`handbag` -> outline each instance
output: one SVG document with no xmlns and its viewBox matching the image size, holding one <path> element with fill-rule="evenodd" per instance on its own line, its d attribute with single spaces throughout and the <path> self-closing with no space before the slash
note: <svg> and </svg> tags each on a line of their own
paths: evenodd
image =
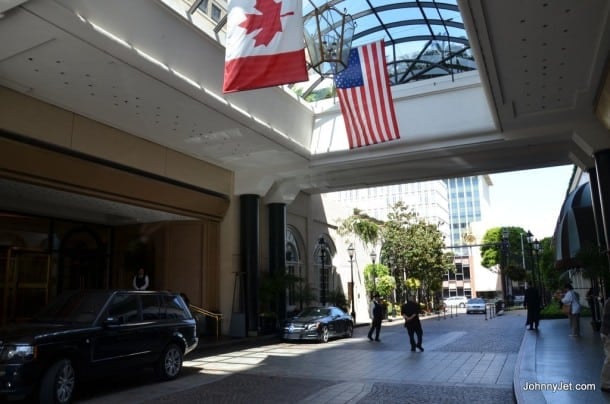
<svg viewBox="0 0 610 404">
<path fill-rule="evenodd" d="M 563 304 L 561 308 L 562 313 L 569 316 L 571 313 L 571 303 L 567 303 L 569 304 Z"/>
</svg>

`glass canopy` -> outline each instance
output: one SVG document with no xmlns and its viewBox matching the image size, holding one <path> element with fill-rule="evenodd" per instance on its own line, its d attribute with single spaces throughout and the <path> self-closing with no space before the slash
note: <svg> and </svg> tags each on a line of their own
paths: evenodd
<svg viewBox="0 0 610 404">
<path fill-rule="evenodd" d="M 408 1 L 372 0 L 303 0 L 303 14 L 304 18 L 323 5 L 328 4 L 352 16 L 356 24 L 352 46 L 354 47 L 382 39 L 385 41 L 387 64 L 391 85 L 395 85 L 468 71 L 477 69 L 470 47 L 460 12 L 456 0 Z M 193 0 L 185 2 L 190 5 L 188 13 L 204 12 L 217 23 L 215 32 L 220 32 L 226 23 L 226 1 L 216 0 Z M 307 100 L 315 100 L 328 97 L 332 91 L 332 81 L 320 76 L 311 68 L 309 72 L 310 81 L 293 87 Z M 212 10 L 214 3 L 222 4 L 224 13 Z"/>
<path fill-rule="evenodd" d="M 381 39 L 385 40 L 387 64 L 391 85 L 399 84 L 453 74 L 477 69 L 469 44 L 460 12 L 455 1 L 404 1 L 400 2 L 389 0 L 303 0 L 303 13 L 305 17 L 317 7 L 327 3 L 351 15 L 356 23 L 356 27 L 352 46 L 355 47 Z M 314 93 L 322 80 L 317 80 L 301 94 L 306 98 L 319 98 L 309 96 Z"/>
</svg>

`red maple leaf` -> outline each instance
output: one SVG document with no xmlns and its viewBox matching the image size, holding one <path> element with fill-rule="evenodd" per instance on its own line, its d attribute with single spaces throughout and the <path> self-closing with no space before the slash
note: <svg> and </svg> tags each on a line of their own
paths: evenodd
<svg viewBox="0 0 610 404">
<path fill-rule="evenodd" d="M 248 34 L 258 30 L 261 30 L 254 36 L 255 42 L 255 46 L 267 46 L 278 32 L 282 32 L 281 17 L 294 14 L 294 12 L 289 12 L 285 14 L 281 15 L 281 2 L 277 3 L 273 0 L 256 0 L 255 7 L 261 14 L 252 14 L 246 13 L 246 19 L 238 25 L 245 29 Z"/>
</svg>

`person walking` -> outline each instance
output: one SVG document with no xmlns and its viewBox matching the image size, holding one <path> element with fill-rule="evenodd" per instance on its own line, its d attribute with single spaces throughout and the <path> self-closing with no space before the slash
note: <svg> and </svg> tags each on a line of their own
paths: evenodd
<svg viewBox="0 0 610 404">
<path fill-rule="evenodd" d="M 374 341 L 380 342 L 379 338 L 381 327 L 383 315 L 383 307 L 379 299 L 379 294 L 375 293 L 371 302 L 370 310 L 371 326 L 368 335 L 369 340 Z M 375 332 L 375 337 L 373 340 L 373 332 Z"/>
<path fill-rule="evenodd" d="M 419 317 L 420 308 L 418 303 L 408 297 L 406 302 L 401 307 L 401 311 L 402 315 L 405 320 L 405 327 L 407 330 L 411 346 L 411 351 L 415 352 L 417 347 L 422 353 L 425 349 L 422 347 L 423 331 Z"/>
<path fill-rule="evenodd" d="M 579 301 L 579 296 L 570 283 L 566 283 L 565 288 L 566 292 L 561 300 L 562 304 L 566 305 L 570 305 L 570 309 L 568 313 L 568 316 L 570 324 L 571 334 L 568 335 L 571 337 L 580 337 L 580 313 L 581 307 Z"/>
<path fill-rule="evenodd" d="M 149 286 L 149 278 L 145 271 L 143 267 L 140 267 L 137 274 L 134 277 L 132 282 L 134 290 L 147 290 Z"/>
<path fill-rule="evenodd" d="M 527 309 L 527 313 L 526 326 L 529 326 L 529 330 L 538 330 L 539 323 L 540 317 L 540 297 L 538 291 L 535 287 L 531 286 L 526 289 L 524 297 L 523 306 Z"/>
<path fill-rule="evenodd" d="M 601 370 L 600 385 L 601 390 L 605 392 L 610 392 L 610 298 L 606 299 L 606 300 L 602 311 L 600 333 L 605 355 L 605 359 Z"/>
</svg>

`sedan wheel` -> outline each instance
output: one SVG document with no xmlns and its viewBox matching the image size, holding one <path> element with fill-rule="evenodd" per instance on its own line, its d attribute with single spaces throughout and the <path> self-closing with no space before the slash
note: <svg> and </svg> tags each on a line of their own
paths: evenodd
<svg viewBox="0 0 610 404">
<path fill-rule="evenodd" d="M 50 367 L 45 374 L 41 382 L 39 394 L 40 403 L 67 404 L 71 402 L 75 386 L 75 371 L 70 360 L 64 359 L 57 362 Z"/>
<path fill-rule="evenodd" d="M 348 324 L 347 327 L 345 336 L 348 338 L 351 338 L 353 335 L 353 324 Z"/>
<path fill-rule="evenodd" d="M 178 345 L 174 344 L 169 344 L 159 359 L 156 368 L 157 376 L 163 380 L 171 380 L 177 377 L 181 370 L 183 362 L 183 358 L 182 351 Z"/>
<path fill-rule="evenodd" d="M 320 342 L 325 343 L 327 343 L 329 339 L 329 331 L 327 326 L 325 324 L 322 328 L 320 335 Z"/>
</svg>

